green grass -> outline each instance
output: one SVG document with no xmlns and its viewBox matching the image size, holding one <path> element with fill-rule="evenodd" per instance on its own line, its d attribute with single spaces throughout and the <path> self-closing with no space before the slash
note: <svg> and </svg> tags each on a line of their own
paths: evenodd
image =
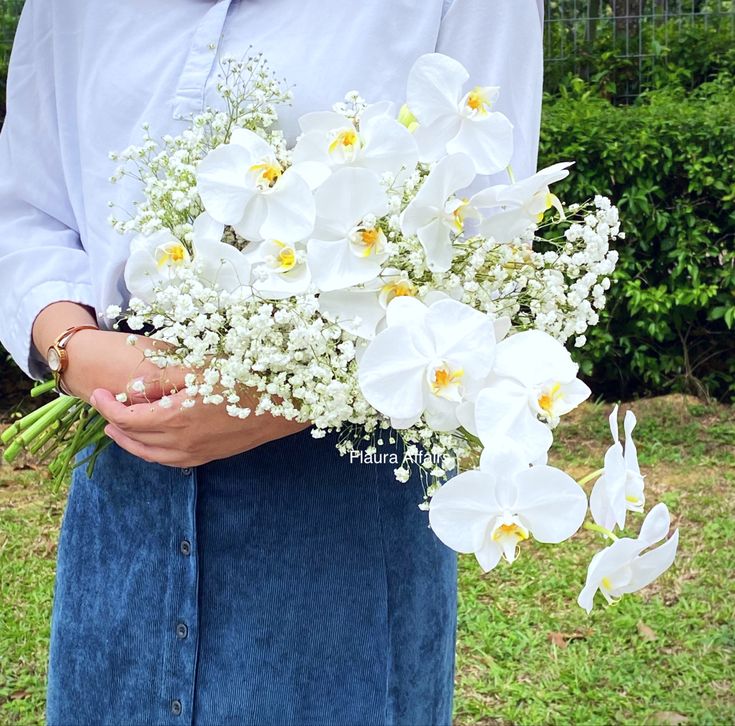
<svg viewBox="0 0 735 726">
<path fill-rule="evenodd" d="M 735 722 L 735 699 L 733 695 L 735 635 L 733 593 L 735 550 L 732 534 L 735 505 L 735 426 L 732 407 L 706 407 L 693 400 L 672 396 L 635 403 L 640 424 L 636 432 L 650 505 L 661 499 L 671 508 L 675 526 L 681 527 L 680 553 L 672 570 L 638 596 L 628 596 L 611 609 L 598 604 L 590 617 L 574 603 L 593 552 L 601 545 L 598 537 L 586 532 L 562 546 L 524 545 L 519 560 L 483 576 L 472 557 L 462 557 L 460 577 L 460 621 L 457 668 L 456 724 L 676 724 L 722 724 Z M 36 724 L 42 722 L 48 629 L 57 530 L 64 496 L 52 494 L 33 468 L 15 470 L 0 466 L 0 724 Z M 589 405 L 572 415 L 559 430 L 554 462 L 577 476 L 598 468 L 609 441 L 608 406 Z"/>
</svg>

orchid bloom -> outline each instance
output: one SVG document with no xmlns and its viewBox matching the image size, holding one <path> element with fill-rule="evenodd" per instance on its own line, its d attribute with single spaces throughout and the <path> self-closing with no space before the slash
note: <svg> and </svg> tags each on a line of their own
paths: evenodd
<svg viewBox="0 0 735 726">
<path fill-rule="evenodd" d="M 578 598 L 578 602 L 588 613 L 592 610 L 595 593 L 599 590 L 609 603 L 613 603 L 625 594 L 634 592 L 646 587 L 670 567 L 673 562 L 677 549 L 679 536 L 678 529 L 661 545 L 653 549 L 648 548 L 666 537 L 670 528 L 670 515 L 665 504 L 659 503 L 649 512 L 644 521 L 638 539 L 622 538 L 594 555 L 589 565 L 586 582 Z"/>
<path fill-rule="evenodd" d="M 336 112 L 312 112 L 301 117 L 299 123 L 303 133 L 293 151 L 293 163 L 318 162 L 334 170 L 343 166 L 354 166 L 366 168 L 379 175 L 387 172 L 397 176 L 403 170 L 413 171 L 418 161 L 418 153 L 413 136 L 401 123 L 389 115 L 391 104 L 376 104 L 364 110 L 360 115 L 359 121 L 355 122 Z"/>
<path fill-rule="evenodd" d="M 491 447 L 498 436 L 506 435 L 521 443 L 526 450 L 528 461 L 535 462 L 544 459 L 553 439 L 550 429 L 557 425 L 560 417 L 575 408 L 592 393 L 587 385 L 577 378 L 578 367 L 564 346 L 546 333 L 534 329 L 512 335 L 498 344 L 492 374 L 472 404 L 463 406 L 459 413 L 463 426 L 480 437 L 484 446 Z"/>
<path fill-rule="evenodd" d="M 635 445 L 632 438 L 632 432 L 636 424 L 636 418 L 632 411 L 627 411 L 624 419 L 625 445 L 624 451 L 619 440 L 617 419 L 618 405 L 609 417 L 610 427 L 614 443 L 605 454 L 604 473 L 594 485 L 590 498 L 590 509 L 595 522 L 605 528 L 611 530 L 616 526 L 624 529 L 627 511 L 642 513 L 645 501 L 644 488 L 644 479 L 640 472 Z"/>
<path fill-rule="evenodd" d="M 250 263 L 245 255 L 233 245 L 221 242 L 225 226 L 217 222 L 205 211 L 198 216 L 193 225 L 192 244 L 194 255 L 194 262 L 198 266 L 202 280 L 206 281 L 219 288 L 230 293 L 236 290 L 241 290 L 250 284 L 251 272 Z"/>
<path fill-rule="evenodd" d="M 418 291 L 417 286 L 397 269 L 385 268 L 376 279 L 357 287 L 321 293 L 318 298 L 319 308 L 326 318 L 335 322 L 348 332 L 359 337 L 370 340 L 374 337 L 380 325 L 384 322 L 388 305 L 395 297 L 417 297 Z"/>
<path fill-rule="evenodd" d="M 495 185 L 477 193 L 470 201 L 472 207 L 478 209 L 498 209 L 495 213 L 484 217 L 479 230 L 483 236 L 494 239 L 500 243 L 508 242 L 521 235 L 532 225 L 536 225 L 542 221 L 545 211 L 553 206 L 564 219 L 564 210 L 560 200 L 549 189 L 549 185 L 566 177 L 569 173 L 568 168 L 574 162 L 561 162 L 546 168 L 527 178 L 511 184 L 503 185 Z"/>
<path fill-rule="evenodd" d="M 450 269 L 453 256 L 452 236 L 461 234 L 464 228 L 464 218 L 468 208 L 468 202 L 454 196 L 455 192 L 468 186 L 476 178 L 474 166 L 470 158 L 462 153 L 444 157 L 431 171 L 416 195 L 403 212 L 401 220 L 402 231 L 407 235 L 416 235 L 424 248 L 429 269 L 436 272 L 444 272 Z"/>
<path fill-rule="evenodd" d="M 525 451 L 512 440 L 501 437 L 492 450 L 483 452 L 479 470 L 464 472 L 446 482 L 432 497 L 429 507 L 430 526 L 439 539 L 452 549 L 464 553 L 474 553 L 484 572 L 494 569 L 503 555 L 510 564 L 516 557 L 519 543 L 532 537 L 542 543 L 558 543 L 571 537 L 583 523 L 587 508 L 587 500 L 584 492 L 570 476 L 558 469 L 547 466 L 528 467 Z"/>
<path fill-rule="evenodd" d="M 493 322 L 489 316 L 453 299 L 441 299 L 428 306 L 412 297 L 401 296 L 393 299 L 387 307 L 386 328 L 371 341 L 360 360 L 358 378 L 363 395 L 372 406 L 392 420 L 392 425 L 398 429 L 410 427 L 419 421 L 422 415 L 429 426 L 437 431 L 449 431 L 457 428 L 456 408 L 459 404 L 488 374 L 493 362 L 495 346 L 495 332 Z"/>
<path fill-rule="evenodd" d="M 321 292 L 342 289 L 370 281 L 379 276 L 383 264 L 388 257 L 386 236 L 376 221 L 388 211 L 387 196 L 376 176 L 366 169 L 346 167 L 334 173 L 316 192 L 317 218 L 316 228 L 307 246 L 307 258 L 314 282 Z"/>
<path fill-rule="evenodd" d="M 477 174 L 491 174 L 507 168 L 513 153 L 513 125 L 504 115 L 491 109 L 499 94 L 499 88 L 477 86 L 463 94 L 463 89 L 469 78 L 468 71 L 457 61 L 438 52 L 420 56 L 409 73 L 407 91 L 407 106 L 420 124 L 413 132 L 419 148 L 420 160 L 424 162 L 434 161 L 447 154 L 466 153 L 473 161 Z"/>
<path fill-rule="evenodd" d="M 136 235 L 130 242 L 130 254 L 125 266 L 124 273 L 125 284 L 131 295 L 147 302 L 151 302 L 156 287 L 174 277 L 176 267 L 190 264 L 191 256 L 186 246 L 168 230 L 161 230 L 149 235 Z"/>
<path fill-rule="evenodd" d="M 317 180 L 302 173 L 295 166 L 285 170 L 275 155 L 275 151 L 264 139 L 248 129 L 235 129 L 232 133 L 230 143 L 222 145 L 210 151 L 197 168 L 197 188 L 206 211 L 219 223 L 233 227 L 238 234 L 250 241 L 259 241 L 263 239 L 303 239 L 312 232 L 315 216 L 315 205 L 310 183 L 316 184 Z"/>
<path fill-rule="evenodd" d="M 311 284 L 311 275 L 306 260 L 306 250 L 304 242 L 290 243 L 279 240 L 264 240 L 249 247 L 246 251 L 246 256 L 253 266 L 253 291 L 266 299 L 281 299 L 305 293 Z"/>
</svg>

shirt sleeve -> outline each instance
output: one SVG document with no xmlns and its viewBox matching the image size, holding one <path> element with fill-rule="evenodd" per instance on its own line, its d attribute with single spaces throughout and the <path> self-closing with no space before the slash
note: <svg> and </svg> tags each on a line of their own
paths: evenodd
<svg viewBox="0 0 735 726">
<path fill-rule="evenodd" d="M 470 73 L 471 81 L 477 85 L 500 86 L 500 95 L 493 109 L 506 115 L 514 126 L 514 152 L 511 165 L 515 178 L 520 179 L 536 173 L 543 87 L 543 0 L 454 0 L 445 4 L 436 50 L 460 61 Z M 484 178 L 487 183 L 508 183 L 508 174 L 502 173 Z"/>
<path fill-rule="evenodd" d="M 95 307 L 88 258 L 81 244 L 64 174 L 64 156 L 69 150 L 62 145 L 57 114 L 55 74 L 60 55 L 55 51 L 51 4 L 27 0 L 20 18 L 9 66 L 7 89 L 7 114 L 0 138 L 0 341 L 23 370 L 31 377 L 40 378 L 48 373 L 44 359 L 32 344 L 31 331 L 36 315 L 50 303 L 65 300 Z"/>
</svg>

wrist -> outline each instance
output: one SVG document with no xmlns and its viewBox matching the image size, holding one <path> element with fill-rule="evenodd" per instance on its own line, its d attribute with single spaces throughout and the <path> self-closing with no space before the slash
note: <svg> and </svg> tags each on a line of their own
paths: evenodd
<svg viewBox="0 0 735 726">
<path fill-rule="evenodd" d="M 35 347 L 42 358 L 46 359 L 47 352 L 61 333 L 72 327 L 83 325 L 96 325 L 96 317 L 90 308 L 72 302 L 62 301 L 47 306 L 40 311 L 34 321 L 32 329 L 32 340 Z"/>
</svg>

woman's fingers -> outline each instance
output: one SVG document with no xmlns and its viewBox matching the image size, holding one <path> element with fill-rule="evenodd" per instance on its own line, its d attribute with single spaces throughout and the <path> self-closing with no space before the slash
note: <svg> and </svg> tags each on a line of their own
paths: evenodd
<svg viewBox="0 0 735 726">
<path fill-rule="evenodd" d="M 105 389 L 94 389 L 90 401 L 96 410 L 109 422 L 124 431 L 145 431 L 149 432 L 169 430 L 176 427 L 176 420 L 172 413 L 183 413 L 180 409 L 180 405 L 174 404 L 168 409 L 162 407 L 156 402 L 149 402 L 126 405 L 117 400 L 111 392 Z"/>
<path fill-rule="evenodd" d="M 105 428 L 106 435 L 122 448 L 133 455 L 151 463 L 157 463 L 170 466 L 186 466 L 187 462 L 183 458 L 183 452 L 146 444 L 132 438 L 119 428 L 113 424 L 109 424 Z"/>
</svg>

